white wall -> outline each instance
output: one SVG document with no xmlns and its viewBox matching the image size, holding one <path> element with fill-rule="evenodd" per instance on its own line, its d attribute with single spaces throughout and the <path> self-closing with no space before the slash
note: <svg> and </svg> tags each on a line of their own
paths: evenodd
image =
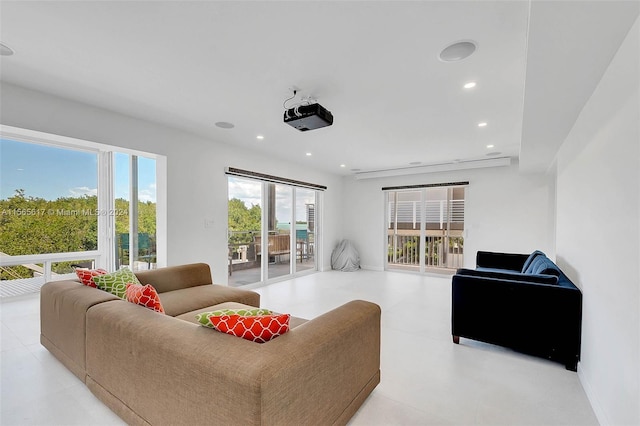
<svg viewBox="0 0 640 426">
<path fill-rule="evenodd" d="M 585 106 L 559 152 L 557 159 L 557 255 L 560 268 L 572 272 L 572 277 L 583 292 L 583 315 L 582 358 L 579 368 L 580 377 L 601 424 L 630 425 L 640 424 L 640 221 L 640 96 L 639 92 L 640 34 L 639 21 L 636 22 L 593 94 Z"/>
<path fill-rule="evenodd" d="M 349 177 L 344 177 L 344 237 L 353 241 L 360 254 L 362 268 L 383 270 L 386 243 L 384 215 L 385 211 L 383 187 L 392 186 L 467 181 L 471 182 L 465 191 L 465 222 L 464 267 L 475 267 L 475 254 L 479 250 L 525 253 L 538 249 L 553 257 L 555 253 L 553 245 L 555 189 L 554 176 L 519 174 L 517 164 L 511 166 L 396 177 L 359 180 Z"/>
<path fill-rule="evenodd" d="M 321 268 L 330 268 L 330 252 L 343 233 L 340 219 L 342 194 L 340 177 L 312 170 L 297 164 L 285 162 L 194 135 L 93 107 L 3 83 L 0 116 L 1 124 L 160 154 L 167 156 L 167 216 L 168 266 L 199 261 L 211 264 L 214 282 L 227 284 L 227 179 L 224 172 L 226 165 L 328 186 L 324 195 L 323 224 L 325 242 Z M 213 221 L 213 226 L 205 228 L 205 220 Z"/>
</svg>

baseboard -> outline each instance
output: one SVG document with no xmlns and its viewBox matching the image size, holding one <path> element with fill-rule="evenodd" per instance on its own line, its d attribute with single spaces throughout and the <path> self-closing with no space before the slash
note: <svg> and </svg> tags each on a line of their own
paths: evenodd
<svg viewBox="0 0 640 426">
<path fill-rule="evenodd" d="M 592 408 L 597 419 L 600 425 L 606 425 L 613 424 L 608 417 L 605 411 L 599 401 L 598 395 L 594 390 L 583 370 L 580 363 L 578 363 L 578 368 L 577 372 L 579 380 L 583 388 Z"/>
<path fill-rule="evenodd" d="M 385 268 L 377 266 L 361 265 L 361 269 L 366 270 L 370 270 L 372 271 L 383 272 Z"/>
</svg>

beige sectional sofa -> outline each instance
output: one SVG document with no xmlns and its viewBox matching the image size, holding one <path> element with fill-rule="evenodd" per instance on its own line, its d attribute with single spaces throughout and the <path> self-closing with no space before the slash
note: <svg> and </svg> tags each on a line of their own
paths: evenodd
<svg viewBox="0 0 640 426">
<path fill-rule="evenodd" d="M 167 316 L 74 281 L 61 281 L 44 284 L 41 293 L 41 343 L 89 387 L 93 393 L 129 424 L 177 425 L 223 424 L 278 425 L 346 424 L 380 381 L 380 310 L 377 305 L 363 301 L 352 301 L 309 321 L 292 317 L 290 331 L 266 343 L 256 343 L 197 325 L 195 314 L 206 310 L 259 306 L 259 293 L 212 284 L 208 264 L 192 264 L 136 273 L 141 283 L 153 285 L 157 290 Z"/>
</svg>

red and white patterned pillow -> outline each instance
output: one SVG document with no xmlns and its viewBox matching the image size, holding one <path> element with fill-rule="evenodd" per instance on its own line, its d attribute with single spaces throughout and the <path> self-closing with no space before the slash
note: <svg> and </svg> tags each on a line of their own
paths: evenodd
<svg viewBox="0 0 640 426">
<path fill-rule="evenodd" d="M 244 339 L 259 343 L 263 343 L 283 334 L 289 330 L 289 326 L 290 314 L 281 314 L 279 315 L 245 316 L 237 315 L 221 315 L 219 316 L 211 315 L 209 319 L 214 329 L 224 333 L 244 338 Z"/>
<path fill-rule="evenodd" d="M 83 284 L 97 289 L 97 285 L 93 282 L 92 278 L 95 276 L 104 275 L 108 273 L 105 269 L 93 269 L 77 268 L 75 270 L 76 274 Z"/>
<path fill-rule="evenodd" d="M 154 287 L 149 284 L 145 285 L 130 283 L 126 283 L 126 300 L 133 303 L 146 307 L 159 313 L 165 313 L 158 294 Z"/>
</svg>

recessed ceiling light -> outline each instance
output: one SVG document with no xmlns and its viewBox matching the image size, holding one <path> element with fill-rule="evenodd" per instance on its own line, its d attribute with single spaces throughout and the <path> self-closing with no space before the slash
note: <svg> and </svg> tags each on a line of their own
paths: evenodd
<svg viewBox="0 0 640 426">
<path fill-rule="evenodd" d="M 341 164 L 340 166 L 341 168 L 345 168 L 347 166 L 345 164 Z"/>
<path fill-rule="evenodd" d="M 475 87 L 476 86 L 476 82 L 472 81 L 467 83 L 462 86 L 466 89 L 470 89 Z"/>
<path fill-rule="evenodd" d="M 472 41 L 459 41 L 461 42 L 456 42 L 448 46 L 442 50 L 439 56 L 440 60 L 446 62 L 453 62 L 462 60 L 468 57 L 474 53 L 478 46 Z"/>
<path fill-rule="evenodd" d="M 261 140 L 265 139 L 264 138 L 264 136 L 262 135 L 258 135 L 257 134 L 256 139 Z"/>
<path fill-rule="evenodd" d="M 235 127 L 234 124 L 228 122 L 224 122 L 220 121 L 222 122 L 216 122 L 215 125 L 220 128 L 226 129 L 230 129 Z"/>
<path fill-rule="evenodd" d="M 485 147 L 488 149 L 494 148 L 494 145 L 492 144 L 490 144 Z"/>
<path fill-rule="evenodd" d="M 485 127 L 487 126 L 487 122 L 480 122 L 479 124 L 478 122 L 478 127 Z"/>
<path fill-rule="evenodd" d="M 3 56 L 10 56 L 14 54 L 14 51 L 10 47 L 5 44 L 0 42 L 0 55 Z"/>
<path fill-rule="evenodd" d="M 306 156 L 312 156 L 312 153 L 308 152 L 307 151 Z"/>
</svg>

